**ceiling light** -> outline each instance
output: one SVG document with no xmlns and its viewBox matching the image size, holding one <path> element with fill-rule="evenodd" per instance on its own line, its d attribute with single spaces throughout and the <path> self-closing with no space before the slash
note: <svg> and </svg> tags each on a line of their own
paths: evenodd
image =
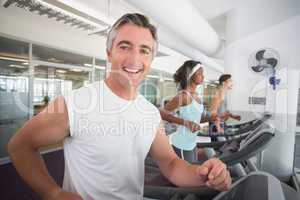
<svg viewBox="0 0 300 200">
<path fill-rule="evenodd" d="M 76 69 L 71 69 L 71 71 L 76 72 L 82 72 L 84 70 L 80 69 L 78 69 L 74 68 Z"/>
<path fill-rule="evenodd" d="M 85 13 L 66 4 L 60 1 L 56 0 L 18 0 L 7 0 L 2 3 L 3 7 L 7 8 L 12 5 L 23 9 L 30 12 L 36 13 L 42 16 L 46 16 L 50 19 L 55 19 L 56 21 L 60 21 L 73 27 L 89 31 L 93 31 L 97 29 L 110 26 L 109 24 L 92 16 Z"/>
<path fill-rule="evenodd" d="M 84 63 L 83 65 L 86 67 L 93 67 L 93 65 L 92 64 Z"/>
<path fill-rule="evenodd" d="M 148 75 L 145 77 L 150 78 L 158 79 L 160 77 L 156 75 Z"/>
<path fill-rule="evenodd" d="M 68 71 L 62 70 L 58 70 L 60 69 L 56 70 L 56 72 L 61 73 L 66 73 Z"/>
<path fill-rule="evenodd" d="M 105 70 L 107 68 L 105 66 L 101 66 L 95 65 L 95 68 Z"/>
<path fill-rule="evenodd" d="M 19 65 L 10 64 L 9 66 L 11 67 L 18 68 L 22 68 L 23 69 L 27 67 Z"/>
<path fill-rule="evenodd" d="M 64 62 L 55 58 L 48 58 L 50 59 L 46 59 L 50 62 L 52 62 L 60 63 Z"/>
<path fill-rule="evenodd" d="M 29 65 L 29 63 L 28 62 L 24 62 L 24 63 L 21 64 L 23 65 Z"/>
<path fill-rule="evenodd" d="M 164 80 L 169 81 L 174 81 L 174 79 L 165 77 Z"/>
</svg>

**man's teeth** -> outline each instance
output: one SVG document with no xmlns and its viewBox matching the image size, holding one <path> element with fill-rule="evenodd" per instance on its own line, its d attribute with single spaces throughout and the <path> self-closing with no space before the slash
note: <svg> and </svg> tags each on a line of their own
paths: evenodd
<svg viewBox="0 0 300 200">
<path fill-rule="evenodd" d="M 137 73 L 141 70 L 140 69 L 136 69 L 124 68 L 124 70 L 130 73 Z"/>
</svg>

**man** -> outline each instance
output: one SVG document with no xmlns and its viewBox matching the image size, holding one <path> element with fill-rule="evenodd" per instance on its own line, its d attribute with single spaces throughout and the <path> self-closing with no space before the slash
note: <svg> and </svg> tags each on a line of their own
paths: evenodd
<svg viewBox="0 0 300 200">
<path fill-rule="evenodd" d="M 231 179 L 225 165 L 217 159 L 213 159 L 206 162 L 201 166 L 191 165 L 177 157 L 169 144 L 167 137 L 159 125 L 161 120 L 158 110 L 138 94 L 138 86 L 150 69 L 150 65 L 155 55 L 157 47 L 156 29 L 145 16 L 138 14 L 126 14 L 114 24 L 108 36 L 107 43 L 107 55 L 112 70 L 105 81 L 97 82 L 74 91 L 64 97 L 58 97 L 41 113 L 25 124 L 11 140 L 7 146 L 13 163 L 22 178 L 45 200 L 114 199 L 142 199 L 143 193 L 144 171 L 144 160 L 149 150 L 164 175 L 175 185 L 188 187 L 207 185 L 219 190 L 227 190 L 231 183 Z M 58 186 L 50 176 L 38 152 L 38 148 L 60 141 L 64 141 L 65 167 L 65 173 L 63 189 Z"/>
</svg>

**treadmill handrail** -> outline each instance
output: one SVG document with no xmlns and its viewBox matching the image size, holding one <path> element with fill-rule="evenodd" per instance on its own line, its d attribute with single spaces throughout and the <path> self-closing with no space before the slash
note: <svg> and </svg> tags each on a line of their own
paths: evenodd
<svg viewBox="0 0 300 200">
<path fill-rule="evenodd" d="M 254 119 L 243 123 L 232 125 L 226 125 L 226 128 L 233 129 L 239 129 L 244 126 L 248 126 L 255 122 L 257 119 L 257 118 Z"/>
<path fill-rule="evenodd" d="M 197 136 L 210 137 L 224 137 L 226 138 L 241 135 L 246 134 L 253 130 L 257 129 L 264 124 L 264 122 L 268 120 L 271 116 L 269 115 L 265 115 L 260 119 L 256 119 L 254 123 L 241 129 L 234 131 L 233 132 L 233 133 L 222 134 L 218 133 L 210 134 L 203 134 L 200 130 L 199 133 L 198 132 Z"/>
<path fill-rule="evenodd" d="M 274 134 L 269 132 L 263 132 L 261 135 L 249 144 L 243 148 L 236 152 L 229 155 L 221 156 L 218 158 L 228 165 L 234 165 L 246 160 L 256 155 L 260 152 L 265 149 L 265 148 L 269 143 L 274 136 Z"/>
</svg>

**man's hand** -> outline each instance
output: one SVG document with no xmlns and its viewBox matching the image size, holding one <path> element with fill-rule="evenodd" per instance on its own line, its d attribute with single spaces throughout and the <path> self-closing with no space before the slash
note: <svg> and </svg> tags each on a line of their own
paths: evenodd
<svg viewBox="0 0 300 200">
<path fill-rule="evenodd" d="M 62 190 L 60 190 L 53 194 L 50 195 L 52 196 L 45 197 L 44 200 L 83 200 L 83 198 L 77 194 L 65 191 L 61 189 Z"/>
<path fill-rule="evenodd" d="M 188 129 L 190 129 L 191 132 L 193 132 L 197 131 L 201 129 L 200 125 L 192 121 L 185 121 L 184 124 Z"/>
<path fill-rule="evenodd" d="M 225 164 L 218 159 L 216 157 L 205 162 L 200 166 L 197 169 L 196 173 L 200 176 L 201 180 L 205 180 L 204 181 L 207 186 L 220 191 L 228 190 L 232 182 L 230 174 Z"/>
</svg>

